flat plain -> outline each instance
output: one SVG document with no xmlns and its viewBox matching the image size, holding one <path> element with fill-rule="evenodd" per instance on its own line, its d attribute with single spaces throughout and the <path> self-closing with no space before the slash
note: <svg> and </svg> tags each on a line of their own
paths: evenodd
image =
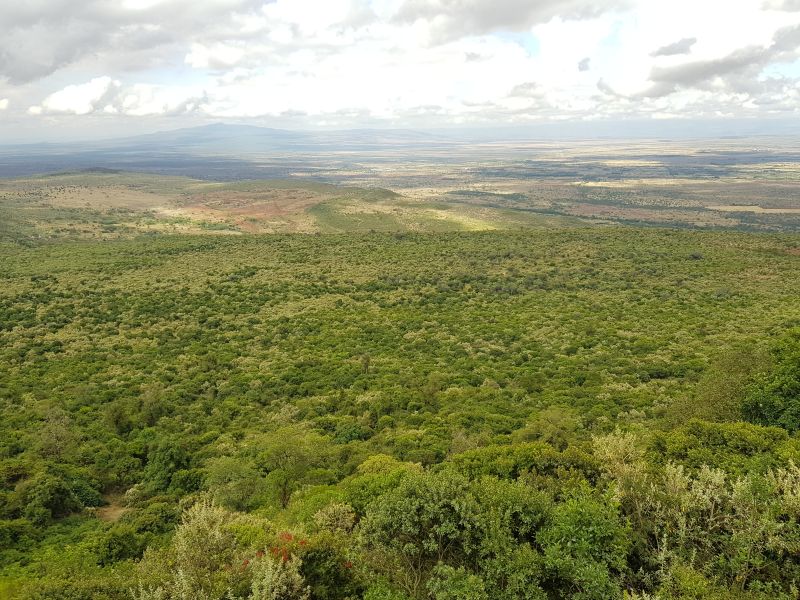
<svg viewBox="0 0 800 600">
<path fill-rule="evenodd" d="M 6 234 L 16 229 L 42 237 L 62 236 L 106 238 L 152 232 L 236 234 L 245 233 L 383 231 L 449 231 L 511 229 L 542 225 L 625 224 L 780 231 L 800 231 L 800 154 L 780 139 L 683 142 L 574 143 L 568 147 L 551 143 L 457 144 L 447 148 L 429 147 L 392 152 L 370 149 L 282 156 L 255 154 L 242 158 L 196 154 L 173 160 L 171 171 L 142 172 L 142 166 L 134 162 L 129 171 L 92 166 L 54 174 L 0 180 L 0 209 Z M 237 180 L 215 181 L 213 165 L 224 159 L 238 163 Z M 276 179 L 271 165 L 280 161 L 298 163 Z M 113 161 L 116 155 L 111 151 L 105 161 Z"/>
</svg>

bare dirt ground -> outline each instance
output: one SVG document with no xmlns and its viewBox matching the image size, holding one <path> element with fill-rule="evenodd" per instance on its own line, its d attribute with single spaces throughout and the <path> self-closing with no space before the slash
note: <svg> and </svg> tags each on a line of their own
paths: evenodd
<svg viewBox="0 0 800 600">
<path fill-rule="evenodd" d="M 331 196 L 304 189 L 290 190 L 278 189 L 261 191 L 222 191 L 193 195 L 180 203 L 184 206 L 190 208 L 202 207 L 206 209 L 214 210 L 245 218 L 250 217 L 262 219 L 267 219 L 278 216 L 285 216 L 303 211 L 329 198 Z"/>
<path fill-rule="evenodd" d="M 107 522 L 117 522 L 129 509 L 122 505 L 122 495 L 109 495 L 104 497 L 104 500 L 109 504 L 96 509 L 95 513 L 100 520 Z"/>
</svg>

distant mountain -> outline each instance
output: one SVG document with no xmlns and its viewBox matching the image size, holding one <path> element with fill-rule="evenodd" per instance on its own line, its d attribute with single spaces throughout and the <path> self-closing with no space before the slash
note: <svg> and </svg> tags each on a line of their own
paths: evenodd
<svg viewBox="0 0 800 600">
<path fill-rule="evenodd" d="M 111 146 L 118 147 L 185 150 L 190 149 L 227 150 L 233 153 L 239 153 L 243 150 L 268 150 L 280 147 L 295 145 L 302 142 L 306 137 L 305 133 L 245 125 L 232 125 L 219 123 L 209 125 L 158 132 L 114 140 L 106 143 Z"/>
<path fill-rule="evenodd" d="M 248 125 L 219 123 L 102 141 L 0 146 L 0 177 L 22 177 L 36 174 L 99 168 L 179 175 L 224 181 L 257 178 L 282 178 L 300 175 L 328 181 L 333 174 L 363 170 L 365 164 L 380 165 L 423 162 L 442 165 L 450 162 L 484 160 L 488 157 L 501 157 L 505 160 L 535 159 L 539 148 L 572 147 L 576 141 L 594 140 L 612 144 L 626 143 L 622 131 L 628 132 L 632 140 L 653 140 L 649 158 L 669 163 L 695 161 L 691 153 L 676 157 L 661 150 L 670 140 L 707 139 L 730 140 L 740 136 L 739 146 L 750 143 L 750 148 L 768 148 L 765 152 L 742 156 L 742 147 L 721 153 L 715 144 L 711 157 L 700 162 L 772 161 L 795 160 L 795 137 L 800 134 L 798 125 L 780 127 L 779 121 L 758 124 L 747 120 L 708 122 L 702 128 L 692 121 L 629 121 L 621 131 L 611 122 L 590 123 L 582 122 L 544 123 L 513 127 L 506 126 L 423 131 L 408 129 L 361 129 L 326 131 L 285 130 Z M 763 139 L 747 134 L 756 130 L 762 132 Z M 703 132 L 714 135 L 703 139 Z"/>
<path fill-rule="evenodd" d="M 364 129 L 332 131 L 294 131 L 244 125 L 218 123 L 203 126 L 165 131 L 103 141 L 0 146 L 0 177 L 21 177 L 42 173 L 101 168 L 183 175 L 204 179 L 233 180 L 248 178 L 281 178 L 303 170 L 312 175 L 325 167 L 313 166 L 306 158 L 313 155 L 318 163 L 323 159 L 348 162 L 358 154 L 384 160 L 396 153 L 414 156 L 421 150 L 438 151 L 464 145 L 465 141 L 413 130 Z"/>
<path fill-rule="evenodd" d="M 455 143 L 445 137 L 412 130 L 392 130 L 366 129 L 327 131 L 293 131 L 245 125 L 216 124 L 153 133 L 92 144 L 98 146 L 118 149 L 181 152 L 191 151 L 195 153 L 240 156 L 285 150 L 302 152 L 348 150 L 369 150 L 416 146 L 432 147 Z"/>
<path fill-rule="evenodd" d="M 253 126 L 217 123 L 203 126 L 165 131 L 102 141 L 61 143 L 0 145 L 0 177 L 23 177 L 37 174 L 89 169 L 117 169 L 189 176 L 203 179 L 232 180 L 251 178 L 282 178 L 302 170 L 313 176 L 320 168 L 305 160 L 310 155 L 327 160 L 348 161 L 357 153 L 382 157 L 398 152 L 414 155 L 421 149 L 435 150 L 446 149 L 459 142 L 418 131 L 365 129 L 317 132 L 284 130 Z"/>
</svg>

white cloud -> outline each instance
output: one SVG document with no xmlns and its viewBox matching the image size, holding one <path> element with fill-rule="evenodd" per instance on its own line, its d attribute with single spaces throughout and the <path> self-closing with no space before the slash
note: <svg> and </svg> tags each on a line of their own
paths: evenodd
<svg viewBox="0 0 800 600">
<path fill-rule="evenodd" d="M 79 5 L 67 0 L 31 0 L 33 8 L 12 10 L 8 37 L 0 43 L 0 80 L 12 85 L 14 105 L 32 105 L 29 114 L 115 115 L 144 116 L 198 113 L 214 117 L 252 117 L 289 115 L 310 125 L 357 125 L 364 119 L 402 126 L 408 123 L 528 121 L 539 119 L 580 119 L 716 115 L 756 116 L 800 111 L 794 36 L 783 39 L 781 51 L 769 51 L 778 30 L 800 24 L 795 0 L 673 0 L 669 3 L 646 0 L 368 0 L 210 0 L 194 5 L 188 0 L 87 0 Z M 17 63 L 1 61 L 19 55 Z M 8 48 L 16 39 L 21 49 Z"/>
<path fill-rule="evenodd" d="M 85 84 L 70 85 L 46 97 L 39 106 L 34 106 L 28 111 L 35 115 L 44 113 L 55 114 L 61 113 L 65 114 L 84 115 L 94 112 L 100 107 L 105 106 L 119 87 L 121 83 L 107 76 L 95 78 Z"/>
<path fill-rule="evenodd" d="M 404 0 L 394 16 L 394 20 L 401 23 L 426 22 L 431 26 L 433 41 L 447 41 L 467 35 L 479 35 L 497 31 L 526 31 L 534 24 L 550 22 L 554 17 L 572 21 L 595 17 L 611 10 L 626 8 L 630 4 L 625 0 L 538 0 L 534 2 L 526 0 Z"/>
<path fill-rule="evenodd" d="M 0 111 L 8 109 L 10 103 L 9 99 L 5 98 L 1 98 L 3 99 L 0 99 Z"/>
<path fill-rule="evenodd" d="M 81 115 L 98 114 L 140 116 L 180 114 L 199 110 L 207 101 L 205 94 L 200 90 L 188 87 L 172 86 L 159 86 L 147 84 L 137 84 L 126 86 L 108 76 L 102 76 L 83 84 L 68 86 L 46 97 L 40 104 L 29 107 L 28 113 L 34 115 L 59 115 Z"/>
<path fill-rule="evenodd" d="M 222 43 L 215 44 L 210 46 L 196 43 L 192 45 L 191 50 L 185 59 L 186 63 L 197 69 L 224 69 L 235 66 L 245 57 L 246 53 L 244 48 Z"/>
<path fill-rule="evenodd" d="M 152 8 L 156 6 L 162 2 L 162 0 L 123 0 L 122 4 L 123 8 L 136 11 L 141 10 L 147 10 Z"/>
</svg>

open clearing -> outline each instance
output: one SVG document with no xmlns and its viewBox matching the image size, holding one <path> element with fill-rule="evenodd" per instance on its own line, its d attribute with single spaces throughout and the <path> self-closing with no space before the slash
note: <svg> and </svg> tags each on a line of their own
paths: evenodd
<svg viewBox="0 0 800 600">
<path fill-rule="evenodd" d="M 722 205 L 718 206 L 709 206 L 710 209 L 726 212 L 748 212 L 768 214 L 800 214 L 800 208 L 766 208 L 756 205 Z"/>
</svg>

